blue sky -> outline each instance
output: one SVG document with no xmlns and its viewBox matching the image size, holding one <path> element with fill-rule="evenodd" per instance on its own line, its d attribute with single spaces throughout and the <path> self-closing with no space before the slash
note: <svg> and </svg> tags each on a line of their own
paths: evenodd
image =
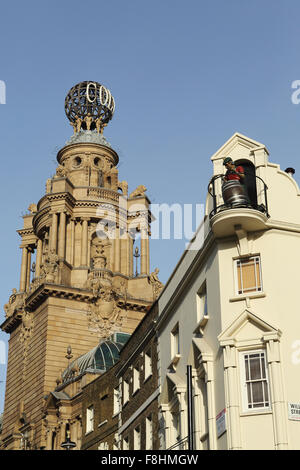
<svg viewBox="0 0 300 470">
<path fill-rule="evenodd" d="M 291 104 L 292 82 L 300 79 L 299 43 L 300 29 L 299 23 L 300 3 L 296 1 L 188 0 L 184 2 L 176 0 L 119 0 L 82 2 L 77 0 L 2 2 L 0 16 L 0 79 L 6 83 L 6 104 L 0 104 L 1 212 L 1 261 L 0 306 L 6 303 L 13 287 L 19 287 L 20 255 L 20 239 L 15 230 L 22 227 L 22 217 L 30 203 L 38 201 L 44 194 L 46 179 L 54 174 L 57 151 L 73 133 L 64 114 L 64 97 L 73 85 L 84 80 L 98 80 L 110 89 L 116 101 L 116 114 L 104 133 L 120 157 L 120 180 L 127 179 L 131 192 L 138 184 L 144 184 L 153 203 L 204 203 L 207 185 L 212 172 L 210 157 L 236 130 L 265 144 L 270 152 L 270 160 L 281 165 L 282 170 L 291 165 L 296 169 L 295 180 L 300 176 L 300 105 Z M 166 283 L 184 248 L 185 241 L 158 240 L 151 243 L 151 268 L 160 267 L 160 279 Z M 0 387 L 0 412 L 3 407 L 4 383 Z M 0 380 L 5 380 L 5 365 L 0 364 Z M 7 335 L 0 332 L 0 340 L 7 341 Z M 0 322 L 5 319 L 1 309 Z"/>
</svg>

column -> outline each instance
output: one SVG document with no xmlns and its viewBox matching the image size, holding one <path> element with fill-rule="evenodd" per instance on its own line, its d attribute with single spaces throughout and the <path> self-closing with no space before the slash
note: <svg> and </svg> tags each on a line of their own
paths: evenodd
<svg viewBox="0 0 300 470">
<path fill-rule="evenodd" d="M 146 274 L 149 275 L 150 273 L 150 265 L 149 248 L 149 235 L 147 232 L 146 247 Z"/>
<path fill-rule="evenodd" d="M 36 265 L 36 271 L 35 276 L 37 279 L 40 275 L 40 267 L 42 263 L 42 240 L 40 239 L 38 239 L 37 244 Z"/>
<path fill-rule="evenodd" d="M 143 275 L 148 274 L 147 269 L 148 262 L 147 247 L 148 234 L 146 228 L 142 228 L 141 231 L 141 260 L 140 262 L 141 270 L 140 274 Z"/>
<path fill-rule="evenodd" d="M 160 436 L 163 438 L 164 442 L 160 442 L 161 444 L 161 448 L 163 448 L 167 449 L 173 444 L 172 440 L 171 431 L 171 415 L 168 404 L 161 404 L 160 409 L 160 410 L 164 424 L 164 432 L 163 436 Z"/>
<path fill-rule="evenodd" d="M 27 247 L 23 247 L 22 250 L 22 259 L 21 270 L 20 287 L 20 291 L 23 292 L 25 291 L 26 287 L 27 269 L 28 252 L 28 248 Z"/>
<path fill-rule="evenodd" d="M 225 386 L 226 413 L 228 418 L 227 422 L 228 430 L 228 438 L 229 444 L 228 449 L 231 450 L 241 449 L 241 439 L 240 420 L 239 411 L 238 388 L 239 379 L 237 374 L 236 353 L 235 347 L 230 344 L 226 344 L 224 351 Z"/>
<path fill-rule="evenodd" d="M 29 246 L 28 248 L 27 263 L 27 268 L 26 285 L 26 290 L 28 290 L 30 285 L 31 269 L 31 256 L 32 250 Z"/>
<path fill-rule="evenodd" d="M 60 215 L 59 228 L 58 247 L 58 257 L 64 259 L 65 257 L 66 235 L 66 212 L 61 212 Z"/>
<path fill-rule="evenodd" d="M 209 443 L 209 450 L 217 450 L 217 444 L 216 421 L 216 408 L 215 403 L 214 382 L 213 361 L 211 360 L 207 362 L 205 367 L 206 371 L 206 388 L 207 394 L 208 416 L 208 421 Z"/>
<path fill-rule="evenodd" d="M 269 369 L 270 388 L 272 405 L 273 417 L 275 448 L 278 450 L 288 450 L 288 435 L 286 422 L 288 422 L 287 411 L 287 406 L 284 397 L 282 374 L 281 367 L 280 358 L 279 343 L 277 334 L 267 334 L 264 335 L 264 340 L 267 340 L 267 357 Z"/>
<path fill-rule="evenodd" d="M 57 213 L 53 213 L 52 216 L 52 222 L 50 230 L 50 250 L 54 250 L 56 253 L 57 247 L 57 233 L 58 219 L 58 215 Z"/>
<path fill-rule="evenodd" d="M 129 276 L 133 276 L 134 275 L 134 271 L 133 252 L 133 238 L 128 233 L 128 270 Z"/>
<path fill-rule="evenodd" d="M 47 433 L 46 446 L 46 450 L 53 450 L 51 449 L 52 445 L 52 438 L 53 430 L 52 428 L 48 428 Z"/>
<path fill-rule="evenodd" d="M 82 236 L 81 255 L 81 265 L 83 266 L 87 266 L 87 258 L 88 238 L 88 220 L 90 219 L 84 218 L 82 220 Z"/>
<path fill-rule="evenodd" d="M 70 220 L 70 259 L 69 261 L 71 265 L 74 265 L 74 259 L 75 241 L 75 220 L 76 219 L 72 218 Z"/>
<path fill-rule="evenodd" d="M 120 272 L 120 231 L 119 227 L 116 227 L 115 234 L 115 238 L 114 242 L 115 248 L 114 254 L 115 252 L 114 268 L 115 272 Z"/>
</svg>

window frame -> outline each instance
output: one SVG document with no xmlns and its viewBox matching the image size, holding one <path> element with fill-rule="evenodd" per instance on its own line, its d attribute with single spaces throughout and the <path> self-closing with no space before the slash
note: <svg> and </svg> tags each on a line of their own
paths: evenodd
<svg viewBox="0 0 300 470">
<path fill-rule="evenodd" d="M 240 359 L 240 386 L 242 402 L 242 409 L 243 413 L 257 414 L 263 412 L 269 412 L 272 410 L 271 397 L 271 391 L 269 374 L 267 356 L 267 351 L 263 347 L 258 349 L 254 349 L 239 351 Z M 261 382 L 265 381 L 267 386 L 268 398 L 268 405 L 252 407 L 250 406 L 251 404 L 248 397 L 247 383 Z M 264 360 L 265 378 L 261 377 L 260 379 L 252 379 L 247 380 L 246 375 L 246 361 L 245 363 L 246 356 L 251 356 L 257 354 L 264 354 Z M 252 402 L 252 406 L 253 404 L 256 402 Z"/>
<path fill-rule="evenodd" d="M 152 376 L 152 349 L 150 348 L 144 352 L 144 382 L 150 377 Z"/>
<path fill-rule="evenodd" d="M 86 434 L 88 434 L 94 431 L 95 417 L 95 410 L 94 405 L 91 405 L 87 407 L 86 412 Z M 91 416 L 90 414 L 91 412 Z"/>
<path fill-rule="evenodd" d="M 171 357 L 172 359 L 177 356 L 180 356 L 180 344 L 179 327 L 179 323 L 177 322 L 173 329 L 171 331 Z"/>
<path fill-rule="evenodd" d="M 244 257 L 239 257 L 233 260 L 234 262 L 234 275 L 235 295 L 239 296 L 248 296 L 260 294 L 263 292 L 262 271 L 262 266 L 260 253 L 255 255 Z M 255 277 L 256 285 L 252 288 L 248 288 L 244 289 L 243 284 L 243 280 L 241 275 L 242 271 L 240 267 L 240 276 L 239 273 L 238 264 L 246 261 L 246 260 L 250 261 L 251 260 L 258 260 L 259 273 L 260 281 L 260 286 L 258 283 L 257 277 L 256 264 L 254 264 Z M 241 288 L 239 291 L 239 275 L 240 279 Z"/>
</svg>

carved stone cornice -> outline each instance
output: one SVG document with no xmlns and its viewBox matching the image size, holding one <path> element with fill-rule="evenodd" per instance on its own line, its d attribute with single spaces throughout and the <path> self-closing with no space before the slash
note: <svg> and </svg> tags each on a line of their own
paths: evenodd
<svg viewBox="0 0 300 470">
<path fill-rule="evenodd" d="M 34 229 L 32 228 L 28 228 L 30 229 L 23 229 L 17 230 L 17 232 L 22 238 L 26 236 L 36 235 L 34 233 Z"/>
<path fill-rule="evenodd" d="M 64 192 L 62 193 L 52 193 L 47 195 L 47 199 L 48 199 L 50 203 L 54 201 L 62 201 L 62 200 L 67 202 L 70 203 L 71 207 L 74 207 L 76 200 L 69 192 Z"/>
</svg>

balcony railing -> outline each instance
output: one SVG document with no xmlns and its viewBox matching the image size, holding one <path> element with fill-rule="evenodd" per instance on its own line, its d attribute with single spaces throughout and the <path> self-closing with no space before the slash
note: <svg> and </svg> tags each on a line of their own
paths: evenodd
<svg viewBox="0 0 300 470">
<path fill-rule="evenodd" d="M 212 177 L 209 183 L 208 188 L 208 193 L 212 196 L 213 200 L 213 209 L 209 215 L 210 218 L 222 211 L 231 209 L 236 208 L 249 208 L 257 210 L 263 213 L 269 218 L 268 207 L 267 192 L 268 188 L 263 179 L 258 176 L 246 174 L 246 178 L 253 178 L 260 181 L 262 186 L 262 190 L 260 193 L 260 203 L 252 201 L 246 196 L 243 201 L 236 200 L 229 203 L 225 203 L 223 199 L 223 204 L 218 204 L 217 190 L 216 185 L 216 181 L 221 178 L 222 180 L 222 186 L 224 182 L 224 174 L 220 174 Z M 256 180 L 255 184 L 257 188 Z"/>
</svg>

